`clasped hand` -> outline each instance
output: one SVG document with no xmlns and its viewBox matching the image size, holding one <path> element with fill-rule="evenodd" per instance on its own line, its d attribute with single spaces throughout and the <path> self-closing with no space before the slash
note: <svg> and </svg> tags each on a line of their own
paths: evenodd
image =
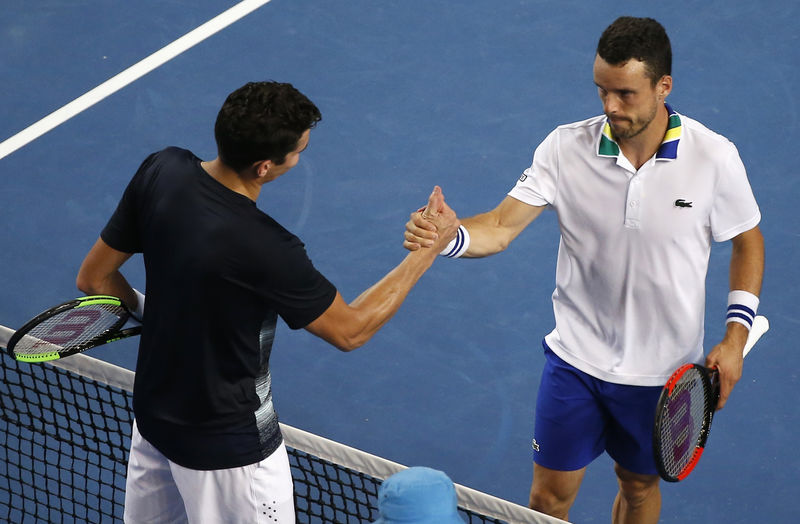
<svg viewBox="0 0 800 524">
<path fill-rule="evenodd" d="M 435 186 L 428 200 L 427 206 L 416 211 L 410 215 L 410 219 L 406 224 L 403 246 L 410 251 L 415 251 L 421 248 L 432 248 L 438 252 L 443 250 L 456 235 L 460 225 L 460 221 L 453 210 L 446 203 L 440 186 Z"/>
</svg>

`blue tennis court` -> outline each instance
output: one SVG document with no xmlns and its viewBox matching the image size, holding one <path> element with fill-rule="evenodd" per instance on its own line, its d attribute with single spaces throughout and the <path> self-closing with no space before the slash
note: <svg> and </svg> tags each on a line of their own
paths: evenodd
<svg viewBox="0 0 800 524">
<path fill-rule="evenodd" d="M 14 328 L 46 307 L 79 295 L 74 283 L 79 265 L 111 213 L 129 179 L 147 154 L 171 144 L 187 148 L 206 159 L 214 157 L 213 121 L 226 94 L 248 81 L 270 79 L 292 83 L 318 105 L 324 117 L 296 169 L 263 189 L 259 206 L 303 239 L 315 264 L 350 301 L 403 258 L 402 233 L 408 214 L 423 204 L 434 184 L 442 186 L 448 202 L 462 217 L 488 210 L 502 198 L 529 163 L 534 147 L 556 126 L 601 113 L 591 73 L 595 45 L 602 30 L 619 15 L 652 16 L 664 24 L 673 42 L 675 87 L 668 101 L 678 110 L 736 142 L 762 211 L 768 259 L 760 309 L 773 327 L 745 363 L 745 374 L 726 408 L 718 414 L 701 464 L 684 483 L 663 486 L 662 522 L 793 522 L 799 512 L 800 455 L 794 445 L 800 422 L 797 341 L 800 337 L 796 267 L 800 261 L 800 178 L 795 157 L 800 137 L 799 4 L 788 0 L 654 2 L 550 0 L 488 1 L 390 0 L 155 1 L 88 0 L 25 2 L 6 2 L 0 28 L 3 116 L 0 122 L 0 189 L 4 213 L 0 323 Z M 553 327 L 551 304 L 558 237 L 556 218 L 549 212 L 526 230 L 504 254 L 481 260 L 439 260 L 418 284 L 396 317 L 366 347 L 345 356 L 309 334 L 280 326 L 272 358 L 275 403 L 283 422 L 406 465 L 423 465 L 445 470 L 455 482 L 525 505 L 532 469 L 530 447 L 536 392 L 543 360 L 540 340 Z M 616 483 L 609 458 L 592 464 L 570 517 L 576 522 L 608 522 Z M 723 335 L 730 246 L 717 244 L 712 254 L 706 317 L 708 348 Z M 232 7 L 252 9 L 204 31 L 174 55 L 130 69 Z M 92 355 L 133 369 L 136 342 L 127 341 L 92 351 Z M 145 285 L 141 256 L 126 264 L 126 276 L 141 290 Z M 94 90 L 122 72 L 111 91 Z M 78 99 L 74 112 L 49 115 Z M 44 119 L 54 125 L 44 132 L 35 125 Z"/>
</svg>

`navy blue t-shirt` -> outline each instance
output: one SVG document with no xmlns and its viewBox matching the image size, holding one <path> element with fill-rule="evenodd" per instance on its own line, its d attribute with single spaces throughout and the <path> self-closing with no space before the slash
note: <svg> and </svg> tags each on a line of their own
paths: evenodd
<svg viewBox="0 0 800 524">
<path fill-rule="evenodd" d="M 146 303 L 134 385 L 134 412 L 141 435 L 171 460 L 185 467 L 206 470 L 237 467 L 257 462 L 269 456 L 282 442 L 271 396 L 269 358 L 278 315 L 294 330 L 307 326 L 331 305 L 337 289 L 313 267 L 302 242 L 256 206 L 254 201 L 223 186 L 201 167 L 200 160 L 188 150 L 169 148 L 148 157 L 130 182 L 116 210 L 100 236 L 112 248 L 129 253 L 143 252 L 146 272 Z"/>
</svg>

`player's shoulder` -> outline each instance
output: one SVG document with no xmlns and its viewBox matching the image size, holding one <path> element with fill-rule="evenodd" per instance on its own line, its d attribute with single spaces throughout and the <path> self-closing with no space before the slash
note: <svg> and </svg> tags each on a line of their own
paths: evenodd
<svg viewBox="0 0 800 524">
<path fill-rule="evenodd" d="M 734 146 L 732 141 L 723 135 L 711 129 L 697 120 L 682 114 L 679 114 L 682 130 L 681 135 L 703 146 L 710 147 L 717 147 L 727 149 Z"/>
<path fill-rule="evenodd" d="M 165 163 L 177 161 L 193 161 L 198 158 L 190 150 L 175 146 L 169 146 L 156 152 L 151 155 L 161 162 Z"/>
<path fill-rule="evenodd" d="M 600 115 L 594 117 L 579 121 L 559 125 L 551 131 L 546 141 L 555 141 L 562 147 L 566 147 L 572 145 L 583 148 L 583 147 L 594 143 L 598 138 L 605 123 L 605 115 Z"/>
<path fill-rule="evenodd" d="M 562 124 L 556 127 L 554 131 L 566 134 L 575 134 L 588 132 L 593 133 L 600 131 L 605 122 L 605 115 L 599 115 L 584 120 Z"/>
<path fill-rule="evenodd" d="M 154 175 L 164 172 L 180 172 L 188 170 L 199 164 L 200 159 L 190 151 L 186 149 L 174 146 L 170 146 L 150 154 L 143 162 L 139 170 Z"/>
<path fill-rule="evenodd" d="M 149 154 L 141 164 L 132 179 L 131 184 L 143 191 L 164 191 L 181 187 L 196 174 L 200 161 L 191 151 L 177 147 L 167 147 Z"/>
</svg>

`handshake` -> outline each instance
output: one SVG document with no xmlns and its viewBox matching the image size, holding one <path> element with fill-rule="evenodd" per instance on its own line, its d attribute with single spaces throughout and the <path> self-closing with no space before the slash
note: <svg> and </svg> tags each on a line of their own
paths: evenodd
<svg viewBox="0 0 800 524">
<path fill-rule="evenodd" d="M 429 197 L 427 205 L 411 214 L 406 225 L 403 246 L 410 251 L 429 248 L 449 257 L 458 257 L 464 253 L 469 243 L 469 236 L 466 229 L 462 226 L 455 212 L 446 203 L 440 186 L 435 186 Z"/>
</svg>

